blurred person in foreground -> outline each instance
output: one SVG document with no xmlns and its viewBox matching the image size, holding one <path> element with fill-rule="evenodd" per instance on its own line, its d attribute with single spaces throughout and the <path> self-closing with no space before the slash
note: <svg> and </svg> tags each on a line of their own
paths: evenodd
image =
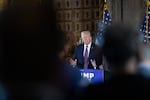
<svg viewBox="0 0 150 100">
<path fill-rule="evenodd" d="M 148 44 L 143 44 L 142 48 L 141 46 L 140 55 L 141 53 L 140 58 L 141 58 L 138 66 L 138 73 L 143 76 L 147 78 L 150 78 L 150 45 Z"/>
<path fill-rule="evenodd" d="M 64 78 L 68 80 L 64 81 L 66 82 L 66 86 L 69 86 L 65 88 L 69 88 L 68 91 L 69 89 L 68 93 L 69 91 L 71 95 L 72 92 L 72 96 L 78 96 L 80 92 L 82 89 L 82 85 L 80 85 L 80 83 L 82 80 L 81 74 L 80 70 L 76 67 L 74 68 L 71 66 L 66 58 L 70 48 L 68 43 L 70 42 L 65 39 L 63 40 L 65 40 L 64 43 L 64 47 L 60 52 L 59 54 L 58 52 L 58 57 L 61 61 L 61 62 L 64 67 L 65 72 L 64 74 Z M 75 100 L 75 97 L 74 98 Z"/>
<path fill-rule="evenodd" d="M 104 56 L 107 62 L 110 66 L 111 74 L 111 78 L 103 83 L 102 84 L 92 85 L 88 86 L 83 93 L 82 97 L 79 99 L 84 100 L 92 100 L 97 98 L 97 97 L 101 98 L 105 97 L 105 98 L 109 97 L 120 98 L 120 96 L 122 97 L 135 96 L 135 97 L 140 96 L 148 96 L 150 93 L 150 91 L 149 80 L 148 80 L 143 77 L 138 75 L 137 72 L 137 68 L 139 57 L 139 47 L 142 41 L 141 36 L 139 32 L 135 30 L 135 28 L 129 25 L 117 24 L 111 24 L 113 25 L 107 27 L 104 32 L 104 41 L 103 50 Z"/>
<path fill-rule="evenodd" d="M 100 66 L 102 62 L 100 57 L 99 59 L 97 55 L 101 53 L 102 52 L 98 52 L 96 51 L 100 51 L 98 47 L 95 43 L 92 42 L 92 39 L 90 31 L 82 31 L 81 34 L 81 38 L 83 42 L 84 43 L 79 44 L 75 49 L 73 56 L 72 60 L 71 58 L 70 60 L 70 64 L 74 67 L 78 67 L 80 69 L 99 69 L 99 64 Z"/>
<path fill-rule="evenodd" d="M 63 33 L 56 29 L 56 14 L 52 4 L 54 4 L 52 0 L 43 0 L 40 2 L 33 0 L 13 0 L 13 3 L 7 7 L 4 11 L 1 12 L 0 21 L 0 31 L 2 38 L 2 56 L 3 60 L 0 73 L 2 82 L 6 87 L 7 94 L 8 100 L 67 100 L 71 98 L 70 94 L 66 91 L 69 91 L 66 85 L 67 77 L 66 79 L 62 76 L 66 74 L 63 64 L 61 66 L 60 60 L 57 56 L 64 46 Z"/>
</svg>

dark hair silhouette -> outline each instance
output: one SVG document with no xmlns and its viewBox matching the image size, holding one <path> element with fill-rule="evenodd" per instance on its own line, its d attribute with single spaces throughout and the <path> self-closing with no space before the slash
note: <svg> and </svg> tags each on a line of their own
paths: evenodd
<svg viewBox="0 0 150 100">
<path fill-rule="evenodd" d="M 140 38 L 140 33 L 129 25 L 127 26 L 128 25 L 118 24 L 113 24 L 115 25 L 108 26 L 104 31 L 103 38 L 104 36 L 104 42 L 103 49 L 104 55 L 110 66 L 116 66 L 114 67 L 123 66 L 129 58 L 133 57 L 137 57 L 138 55 L 138 45 L 141 41 L 140 40 L 141 36 Z"/>
</svg>

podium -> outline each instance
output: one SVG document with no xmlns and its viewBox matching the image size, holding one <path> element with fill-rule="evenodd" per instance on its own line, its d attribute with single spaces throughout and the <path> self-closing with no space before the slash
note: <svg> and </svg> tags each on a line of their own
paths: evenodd
<svg viewBox="0 0 150 100">
<path fill-rule="evenodd" d="M 100 69 L 80 69 L 81 75 L 82 77 L 88 80 L 91 84 L 95 84 L 100 83 L 104 81 L 104 70 Z"/>
</svg>

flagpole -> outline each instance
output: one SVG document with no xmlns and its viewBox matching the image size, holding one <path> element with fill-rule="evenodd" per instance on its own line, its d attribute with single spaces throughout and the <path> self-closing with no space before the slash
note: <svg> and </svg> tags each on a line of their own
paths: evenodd
<svg viewBox="0 0 150 100">
<path fill-rule="evenodd" d="M 149 0 L 147 0 L 147 1 L 146 14 L 146 43 L 148 43 L 148 12 Z"/>
</svg>

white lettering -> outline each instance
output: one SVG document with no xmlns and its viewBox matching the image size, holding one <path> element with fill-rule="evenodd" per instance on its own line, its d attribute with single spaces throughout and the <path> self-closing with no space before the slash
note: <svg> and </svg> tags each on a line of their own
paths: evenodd
<svg viewBox="0 0 150 100">
<path fill-rule="evenodd" d="M 84 78 L 88 79 L 90 82 L 93 77 L 94 79 L 94 73 L 87 73 L 83 72 L 82 74 L 81 72 L 81 76 Z"/>
</svg>

